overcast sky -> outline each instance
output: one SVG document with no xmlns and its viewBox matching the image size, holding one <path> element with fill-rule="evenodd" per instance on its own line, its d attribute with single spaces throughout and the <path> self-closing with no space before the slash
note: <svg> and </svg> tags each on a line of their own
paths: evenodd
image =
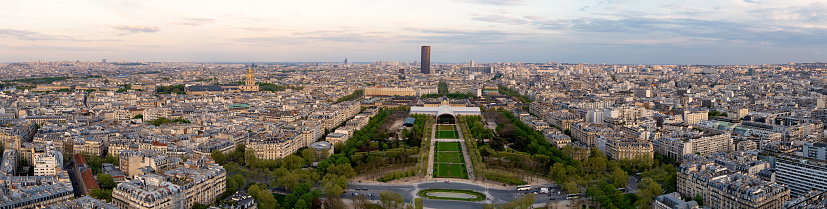
<svg viewBox="0 0 827 209">
<path fill-rule="evenodd" d="M 827 61 L 827 2 L 790 0 L 543 0 L 261 0 L 218 1 L 204 0 L 26 0 L 22 1 L 4 1 L 0 10 L 0 62 L 14 62 L 34 60 L 131 61 L 175 61 L 340 62 L 346 58 L 353 62 L 392 61 L 418 61 L 420 45 L 431 45 L 433 62 L 466 62 L 473 59 L 477 62 L 546 62 L 644 64 L 769 64 L 795 62 Z"/>
</svg>

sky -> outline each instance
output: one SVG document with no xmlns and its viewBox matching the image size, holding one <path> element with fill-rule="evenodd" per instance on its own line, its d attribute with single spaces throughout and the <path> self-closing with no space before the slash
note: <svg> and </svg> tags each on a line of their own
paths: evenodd
<svg viewBox="0 0 827 209">
<path fill-rule="evenodd" d="M 75 60 L 208 62 L 340 62 L 347 58 L 350 62 L 419 61 L 420 45 L 431 45 L 432 62 L 531 62 L 642 64 L 768 64 L 827 61 L 827 2 L 804 0 L 452 0 L 243 0 L 236 1 L 187 0 L 27 0 L 23 1 L 4 1 L 0 11 L 0 62 L 50 61 Z"/>
</svg>

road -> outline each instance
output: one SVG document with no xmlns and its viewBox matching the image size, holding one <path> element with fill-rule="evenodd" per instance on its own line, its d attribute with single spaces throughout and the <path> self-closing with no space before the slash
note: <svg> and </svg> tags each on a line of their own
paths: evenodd
<svg viewBox="0 0 827 209">
<path fill-rule="evenodd" d="M 73 191 L 75 198 L 78 198 L 82 196 L 82 192 L 83 188 L 80 188 L 77 178 L 73 169 L 74 168 L 73 163 L 72 161 L 67 162 L 69 163 L 64 164 L 64 168 L 63 168 L 69 175 L 71 183 L 72 183 Z"/>
<path fill-rule="evenodd" d="M 454 209 L 475 208 L 481 208 L 485 204 L 495 203 L 499 204 L 512 201 L 523 196 L 522 192 L 517 192 L 515 188 L 490 188 L 469 183 L 459 182 L 454 182 L 446 183 L 442 181 L 438 182 L 428 182 L 408 184 L 407 185 L 399 184 L 363 183 L 352 183 L 348 184 L 349 191 L 340 197 L 350 199 L 355 191 L 361 195 L 368 194 L 372 194 L 376 196 L 383 191 L 392 191 L 401 194 L 406 202 L 412 202 L 418 191 L 422 189 L 429 189 L 433 188 L 450 189 L 470 190 L 479 192 L 485 194 L 489 200 L 474 202 L 439 200 L 434 200 L 424 199 L 424 206 L 427 208 L 450 208 Z M 544 204 L 551 196 L 544 194 L 540 194 L 535 197 L 535 204 Z M 368 190 L 354 190 L 357 188 L 365 188 Z M 373 200 L 378 201 L 379 197 L 374 197 Z M 548 187 L 553 185 L 544 185 Z M 556 199 L 560 199 L 559 195 Z"/>
</svg>

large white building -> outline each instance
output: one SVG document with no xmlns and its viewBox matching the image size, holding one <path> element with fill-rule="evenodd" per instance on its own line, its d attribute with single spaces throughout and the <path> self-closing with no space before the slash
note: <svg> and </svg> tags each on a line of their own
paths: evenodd
<svg viewBox="0 0 827 209">
<path fill-rule="evenodd" d="M 817 189 L 820 191 L 827 191 L 827 162 L 820 160 L 811 158 L 788 155 L 778 155 L 776 163 L 776 179 L 779 183 L 787 185 L 790 188 L 792 196 L 798 196 L 806 194 L 812 189 Z"/>
<path fill-rule="evenodd" d="M 411 107 L 410 114 L 421 114 L 434 116 L 438 118 L 442 116 L 450 116 L 455 119 L 457 115 L 481 115 L 480 107 L 455 107 L 448 105 L 442 105 L 438 107 Z"/>
<path fill-rule="evenodd" d="M 63 156 L 60 151 L 56 151 L 54 146 L 52 142 L 47 142 L 43 153 L 37 153 L 33 154 L 34 174 L 36 176 L 51 176 L 56 175 L 62 170 L 63 166 Z"/>
<path fill-rule="evenodd" d="M 697 154 L 704 156 L 714 153 L 732 151 L 733 143 L 732 138 L 727 134 L 706 134 L 699 132 L 676 132 L 667 135 L 653 142 L 655 151 L 661 154 L 675 159 L 681 161 L 686 154 Z"/>
<path fill-rule="evenodd" d="M 698 123 L 699 121 L 704 120 L 708 120 L 708 110 L 685 110 L 683 114 L 683 118 L 685 123 L 689 125 L 693 125 Z"/>
</svg>

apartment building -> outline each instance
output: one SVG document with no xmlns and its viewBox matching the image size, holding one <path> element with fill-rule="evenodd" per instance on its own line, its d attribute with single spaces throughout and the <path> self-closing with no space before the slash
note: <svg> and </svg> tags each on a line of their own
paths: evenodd
<svg viewBox="0 0 827 209">
<path fill-rule="evenodd" d="M 247 150 L 252 150 L 255 156 L 259 159 L 266 159 L 270 160 L 283 158 L 293 153 L 300 148 L 301 148 L 305 141 L 301 139 L 300 132 L 289 130 L 278 130 L 275 132 L 263 134 L 248 138 L 245 146 Z"/>
<path fill-rule="evenodd" d="M 776 163 L 776 179 L 779 183 L 787 185 L 790 189 L 792 195 L 797 197 L 808 193 L 810 190 L 815 189 L 822 191 L 827 191 L 827 161 L 807 157 L 785 154 L 778 155 Z"/>
<path fill-rule="evenodd" d="M 562 130 L 571 130 L 571 124 L 580 122 L 582 121 L 578 116 L 567 111 L 554 111 L 556 112 L 551 112 L 547 114 L 545 121 L 554 126 L 558 127 Z"/>
<path fill-rule="evenodd" d="M 596 137 L 599 135 L 606 135 L 615 131 L 607 127 L 600 124 L 577 123 L 573 123 L 570 130 L 573 138 L 579 141 L 583 141 L 587 146 L 592 147 L 597 146 L 597 141 Z"/>
<path fill-rule="evenodd" d="M 136 178 L 133 180 L 124 182 L 117 185 L 112 192 L 112 204 L 122 209 L 155 209 L 162 208 L 166 209 L 179 208 L 183 208 L 186 196 L 180 186 L 167 181 L 161 176 L 153 174 L 148 174 Z"/>
<path fill-rule="evenodd" d="M 767 169 L 767 163 L 758 161 L 754 157 L 747 157 L 736 155 L 719 154 L 708 157 L 704 157 L 696 155 L 688 155 L 678 169 L 677 178 L 677 190 L 681 195 L 693 197 L 700 194 L 704 200 L 704 206 L 714 209 L 746 208 L 759 208 L 763 209 L 780 208 L 790 197 L 790 189 L 782 184 L 765 181 L 756 175 L 760 169 Z"/>
<path fill-rule="evenodd" d="M 732 151 L 732 140 L 728 134 L 717 134 L 713 133 L 709 134 L 695 131 L 687 131 L 685 132 L 676 132 L 668 134 L 661 138 L 654 141 L 653 143 L 655 151 L 663 155 L 665 155 L 681 161 L 685 154 L 699 154 L 703 156 L 714 153 Z"/>
<path fill-rule="evenodd" d="M 642 159 L 653 159 L 654 152 L 652 142 L 644 140 L 632 139 L 621 136 L 615 136 L 609 135 L 608 137 L 600 136 L 598 138 L 599 142 L 599 146 L 603 146 L 605 150 L 603 151 L 613 160 L 644 158 Z"/>
<path fill-rule="evenodd" d="M 44 152 L 38 153 L 33 154 L 34 174 L 36 176 L 53 176 L 58 174 L 63 168 L 63 156 L 61 152 L 56 150 L 52 142 L 48 142 L 45 144 L 45 148 Z"/>
</svg>

